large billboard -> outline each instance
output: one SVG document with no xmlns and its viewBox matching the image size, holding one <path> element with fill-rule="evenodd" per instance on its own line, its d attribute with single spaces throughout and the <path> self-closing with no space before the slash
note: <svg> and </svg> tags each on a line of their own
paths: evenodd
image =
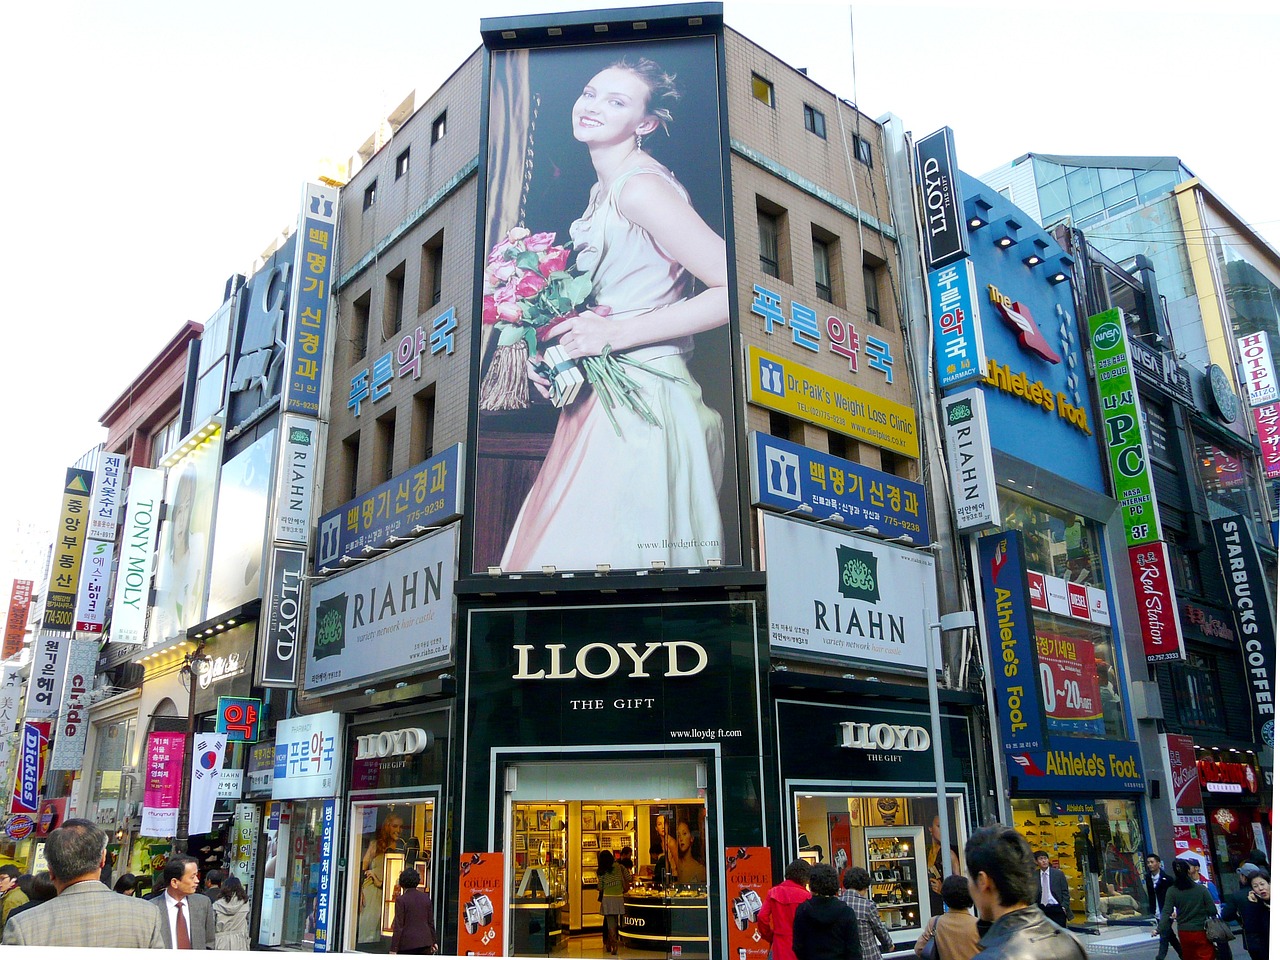
<svg viewBox="0 0 1280 960">
<path fill-rule="evenodd" d="M 491 51 L 486 153 L 483 314 L 478 366 L 474 571 L 498 565 L 505 571 L 649 568 L 656 560 L 675 567 L 741 563 L 730 328 L 730 261 L 725 248 L 725 175 L 718 57 L 714 36 L 646 42 Z"/>
<path fill-rule="evenodd" d="M 198 445 L 170 469 L 166 484 L 166 517 L 162 528 L 156 575 L 156 599 L 147 642 L 153 644 L 184 635 L 188 629 L 202 621 L 205 614 L 210 541 L 221 448 L 220 432 Z"/>
<path fill-rule="evenodd" d="M 261 580 L 264 555 L 264 534 L 266 527 L 277 430 L 272 429 L 257 437 L 252 443 L 223 465 L 220 476 L 207 607 L 209 615 L 217 616 L 261 595 Z"/>
</svg>

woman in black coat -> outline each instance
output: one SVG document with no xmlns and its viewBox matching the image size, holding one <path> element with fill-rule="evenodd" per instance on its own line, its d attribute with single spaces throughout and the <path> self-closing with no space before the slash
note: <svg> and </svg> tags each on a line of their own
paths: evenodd
<svg viewBox="0 0 1280 960">
<path fill-rule="evenodd" d="M 438 949 L 438 939 L 434 925 L 432 899 L 426 892 L 418 889 L 421 879 L 416 870 L 406 869 L 400 874 L 398 884 L 403 892 L 396 898 L 393 925 L 393 933 L 389 949 L 390 954 L 435 954 Z"/>
<path fill-rule="evenodd" d="M 795 913 L 793 928 L 793 947 L 797 960 L 862 960 L 857 921 L 852 909 L 837 897 L 839 890 L 838 876 L 834 868 L 827 864 L 816 864 L 810 872 L 809 887 L 812 897 L 800 904 Z"/>
</svg>

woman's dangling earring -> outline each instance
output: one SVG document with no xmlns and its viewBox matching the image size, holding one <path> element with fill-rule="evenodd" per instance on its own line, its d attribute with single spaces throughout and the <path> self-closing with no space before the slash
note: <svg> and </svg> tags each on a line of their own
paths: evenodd
<svg viewBox="0 0 1280 960">
<path fill-rule="evenodd" d="M 637 133 L 635 137 L 635 147 L 637 151 L 642 150 L 643 146 L 643 140 L 641 135 Z"/>
</svg>

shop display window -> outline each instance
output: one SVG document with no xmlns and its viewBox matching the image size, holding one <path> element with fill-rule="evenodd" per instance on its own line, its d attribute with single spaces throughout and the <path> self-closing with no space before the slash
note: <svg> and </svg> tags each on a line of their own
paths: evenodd
<svg viewBox="0 0 1280 960">
<path fill-rule="evenodd" d="M 1120 921 L 1151 914 L 1145 887 L 1143 839 L 1136 802 L 1129 800 L 1088 800 L 1084 801 L 1017 798 L 1011 801 L 1015 828 L 1025 836 L 1034 851 L 1047 852 L 1052 866 L 1062 869 L 1070 887 L 1073 922 Z"/>
<path fill-rule="evenodd" d="M 1127 737 L 1104 572 L 1101 557 L 1098 525 L 1085 517 L 1001 488 L 998 495 L 1005 529 L 1019 530 L 1022 536 L 1036 635 L 1036 652 L 1046 729 L 1057 735 L 1122 739 Z"/>
<path fill-rule="evenodd" d="M 866 868 L 871 877 L 870 895 L 891 935 L 898 941 L 914 940 L 931 917 L 942 914 L 941 884 L 946 876 L 964 873 L 960 854 L 967 836 L 960 799 L 949 798 L 950 858 L 942 856 L 936 795 L 854 796 L 843 794 L 804 793 L 795 797 L 796 848 L 800 857 L 811 862 L 828 862 L 842 877 L 846 869 L 855 866 Z"/>
<path fill-rule="evenodd" d="M 358 882 L 349 884 L 349 916 L 353 917 L 354 949 L 364 952 L 385 952 L 392 934 L 396 899 L 401 891 L 397 881 L 404 870 L 413 868 L 420 878 L 419 888 L 432 894 L 433 848 L 435 805 L 434 799 L 405 799 L 394 802 L 353 803 L 351 819 L 351 863 L 359 868 L 350 872 Z"/>
</svg>

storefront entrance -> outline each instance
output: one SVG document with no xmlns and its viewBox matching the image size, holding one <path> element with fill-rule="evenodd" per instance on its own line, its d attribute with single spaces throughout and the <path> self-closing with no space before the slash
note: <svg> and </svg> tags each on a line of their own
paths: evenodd
<svg viewBox="0 0 1280 960">
<path fill-rule="evenodd" d="M 508 778 L 515 784 L 507 822 L 510 905 L 511 954 L 517 956 L 602 956 L 604 921 L 597 869 L 609 857 L 631 870 L 632 884 L 616 922 L 620 936 L 620 956 L 709 956 L 707 807 L 697 783 L 705 783 L 705 769 L 699 761 L 633 761 L 508 765 Z"/>
<path fill-rule="evenodd" d="M 363 952 L 383 953 L 387 951 L 395 914 L 395 900 L 401 891 L 399 879 L 403 871 L 412 868 L 419 876 L 419 888 L 432 895 L 434 829 L 436 802 L 434 798 L 402 798 L 392 802 L 356 802 L 352 804 L 350 826 L 350 880 L 348 884 L 349 909 L 347 915 L 354 918 L 354 949 Z"/>
</svg>

